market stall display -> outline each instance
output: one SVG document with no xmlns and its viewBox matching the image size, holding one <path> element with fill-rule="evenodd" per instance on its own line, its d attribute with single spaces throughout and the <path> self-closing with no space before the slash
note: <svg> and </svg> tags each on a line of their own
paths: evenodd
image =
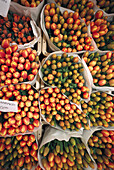
<svg viewBox="0 0 114 170">
<path fill-rule="evenodd" d="M 0 90 L 0 99 L 2 99 L 4 103 L 5 100 L 13 101 L 18 103 L 18 111 L 16 112 L 4 112 L 0 111 L 0 136 L 4 136 L 8 135 L 12 136 L 17 134 L 20 133 L 30 133 L 36 130 L 38 130 L 38 128 L 40 125 L 40 120 L 39 105 L 38 100 L 39 94 L 36 89 L 29 84 L 19 84 L 15 85 L 12 85 L 6 86 L 1 89 Z"/>
<path fill-rule="evenodd" d="M 112 0 L 81 0 L 10 0 L 6 1 L 0 1 L 0 30 L 0 170 L 52 170 L 112 170 L 114 166 L 114 83 L 114 12 Z"/>
<path fill-rule="evenodd" d="M 28 170 L 30 170 L 32 167 L 37 165 L 38 161 L 37 155 L 38 151 L 38 144 L 37 139 L 36 139 L 34 134 L 29 134 L 31 135 L 20 135 L 13 137 L 0 138 L 0 169 L 5 169 L 10 168 L 10 170 L 17 169 L 23 170 L 22 169 L 24 168 Z"/>
</svg>

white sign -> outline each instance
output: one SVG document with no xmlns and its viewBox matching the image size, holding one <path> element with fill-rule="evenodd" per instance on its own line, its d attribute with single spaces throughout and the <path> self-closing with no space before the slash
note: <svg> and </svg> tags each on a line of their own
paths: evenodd
<svg viewBox="0 0 114 170">
<path fill-rule="evenodd" d="M 0 111 L 5 112 L 18 112 L 18 103 L 13 101 L 4 100 L 0 99 Z"/>
<path fill-rule="evenodd" d="M 0 15 L 4 17 L 7 17 L 7 15 L 10 5 L 10 1 L 12 0 L 0 0 Z"/>
</svg>

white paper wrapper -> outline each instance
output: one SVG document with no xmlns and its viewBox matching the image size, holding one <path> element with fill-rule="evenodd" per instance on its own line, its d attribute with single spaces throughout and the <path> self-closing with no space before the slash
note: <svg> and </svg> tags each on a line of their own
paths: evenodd
<svg viewBox="0 0 114 170">
<path fill-rule="evenodd" d="M 47 31 L 45 27 L 44 12 L 45 6 L 47 5 L 45 5 L 42 10 L 40 18 L 40 21 L 41 27 L 45 35 L 48 42 L 48 44 L 51 50 L 54 51 L 60 51 L 60 49 L 53 44 L 50 39 Z M 87 31 L 89 37 L 91 37 L 92 39 L 91 45 L 93 45 L 94 49 L 94 50 L 98 50 L 98 49 L 95 42 L 94 41 L 91 35 L 89 31 Z M 74 11 L 72 11 L 72 10 L 61 7 L 58 8 L 60 8 L 60 12 L 62 13 L 66 10 L 69 12 L 73 12 L 74 13 Z M 80 17 L 78 18 L 82 21 L 80 22 L 84 22 Z M 84 50 L 80 52 L 85 52 L 85 50 Z M 57 4 L 56 7 L 58 7 Z M 56 4 L 55 1 L 54 3 Z M 79 53 L 78 51 L 77 53 Z"/>
<path fill-rule="evenodd" d="M 106 20 L 110 22 L 113 21 L 114 14 L 108 14 L 101 9 L 100 9 L 97 7 L 96 6 L 95 15 L 97 11 L 101 10 L 101 12 L 102 10 L 104 14 L 103 15 L 103 16 L 107 16 L 109 18 Z M 103 51 L 98 48 L 96 43 L 93 38 L 92 38 L 94 42 L 95 47 L 96 46 L 95 50 L 99 52 L 106 52 L 110 50 L 106 49 L 108 50 L 103 50 Z M 90 23 L 88 26 L 89 35 L 91 35 L 92 36 L 90 27 Z M 92 20 L 94 23 L 95 18 Z"/>
<path fill-rule="evenodd" d="M 100 86 L 95 86 L 93 82 L 93 78 L 91 72 L 89 71 L 89 69 L 87 69 L 87 74 L 88 74 L 89 82 L 91 83 L 91 88 L 96 89 L 96 90 L 100 90 L 100 91 L 114 91 L 114 87 L 102 86 L 100 87 Z M 105 55 L 107 52 L 109 52 L 109 51 L 105 51 L 104 53 L 103 51 L 98 51 L 100 55 Z M 95 53 L 95 52 L 89 52 L 90 55 L 91 53 Z M 86 64 L 86 66 L 88 65 Z M 97 51 L 96 51 L 97 52 Z"/>
<path fill-rule="evenodd" d="M 48 122 L 46 120 L 45 115 L 43 115 L 41 114 L 41 110 L 40 106 L 41 102 L 39 101 L 40 114 L 44 121 L 49 125 L 54 128 L 63 132 L 67 132 L 68 134 L 72 133 L 73 135 L 73 133 L 79 135 L 77 134 L 82 134 L 83 132 L 83 131 L 84 128 L 82 126 L 81 130 L 80 128 L 78 132 L 74 130 L 70 131 L 69 129 L 63 130 L 60 126 L 56 125 L 57 126 L 53 126 Z M 74 103 L 70 102 L 70 104 L 75 104 L 77 108 L 78 108 L 82 111 L 80 106 L 79 106 Z M 44 89 L 48 89 L 50 87 L 44 87 L 46 88 L 42 88 Z M 67 99 L 68 97 L 67 96 L 63 94 Z M 90 122 L 88 121 L 89 126 L 90 124 Z M 52 87 L 50 88 L 56 88 L 54 87 L 50 86 Z M 40 97 L 40 93 L 39 91 L 39 95 Z M 62 93 L 61 92 L 61 94 L 62 94 Z"/>
<path fill-rule="evenodd" d="M 42 141 L 40 145 L 39 149 L 40 150 L 41 147 L 47 143 L 51 142 L 52 140 L 56 139 L 60 141 L 66 140 L 64 141 L 69 141 L 70 138 L 73 137 L 81 138 L 82 140 L 82 136 L 79 134 L 72 133 L 72 132 L 68 134 L 68 133 L 63 132 L 59 130 L 53 129 L 55 128 L 48 127 L 45 131 L 45 133 L 44 133 Z M 38 157 L 39 163 L 42 169 L 45 170 L 41 162 L 42 157 L 41 156 L 39 151 L 38 152 Z M 89 167 L 87 168 L 83 168 L 86 170 L 91 170 L 91 168 Z M 92 160 L 94 161 L 89 152 L 88 152 Z M 96 168 L 96 164 L 94 164 L 95 166 Z M 87 147 L 86 148 L 87 150 Z"/>
<path fill-rule="evenodd" d="M 91 129 L 89 130 L 85 130 L 83 131 L 82 140 L 84 143 L 85 144 L 88 146 L 88 141 L 91 136 L 94 132 L 102 129 L 101 127 L 91 127 Z"/>
<path fill-rule="evenodd" d="M 9 9 L 10 3 L 11 0 L 6 0 L 8 1 L 4 0 L 1 0 L 0 3 L 0 15 L 4 17 L 6 17 Z"/>
<path fill-rule="evenodd" d="M 22 10 L 27 14 L 30 15 L 33 20 L 35 20 L 35 22 L 37 22 L 41 11 L 44 4 L 44 0 L 36 7 L 29 7 L 23 6 L 17 3 L 11 1 L 11 3 L 13 6 Z"/>
<path fill-rule="evenodd" d="M 24 133 L 17 133 L 13 135 L 14 136 L 21 135 L 30 134 L 35 132 L 39 130 L 41 127 L 42 126 L 41 117 L 39 119 L 39 127 L 34 127 L 34 128 L 33 132 L 28 131 L 28 130 Z M 12 137 L 12 136 L 7 134 L 8 135 L 2 136 L 0 134 L 0 137 Z M 37 90 L 33 85 L 32 87 L 33 89 L 37 91 Z M 22 84 L 24 83 L 20 83 L 18 84 Z M 30 84 L 28 83 L 27 83 L 25 84 Z M 5 86 L 3 87 L 8 87 L 6 86 Z M 40 113 L 39 112 L 39 114 L 40 114 Z"/>
<path fill-rule="evenodd" d="M 55 3 L 57 6 L 57 3 L 53 0 L 47 0 L 47 3 Z"/>
<path fill-rule="evenodd" d="M 20 45 L 16 44 L 18 45 L 18 49 L 24 49 L 30 47 L 34 47 L 35 43 L 37 43 L 38 42 L 41 35 L 41 31 L 39 27 L 38 27 L 33 19 L 30 20 L 30 25 L 31 25 L 34 37 L 34 38 L 31 42 L 23 44 L 24 45 Z M 10 9 L 11 11 L 20 15 L 21 17 L 22 15 L 29 16 L 31 19 L 31 16 L 29 12 L 29 11 L 24 10 L 14 5 L 14 3 L 12 4 L 11 2 Z M 0 44 L 0 48 L 3 48 L 1 46 Z M 14 43 L 11 43 L 12 46 Z"/>
<path fill-rule="evenodd" d="M 82 61 L 78 54 L 83 53 L 81 52 L 77 53 L 67 53 L 69 58 L 69 56 L 78 57 L 79 59 L 79 63 L 82 63 L 84 70 L 83 74 L 85 81 L 86 84 L 85 84 L 89 89 L 90 90 L 89 93 L 89 98 L 88 99 L 84 99 L 85 101 L 89 101 L 90 99 L 91 92 L 92 90 L 91 86 L 91 82 L 89 78 L 88 70 L 89 70 L 84 60 L 82 58 Z M 50 53 L 46 58 L 44 62 L 40 68 L 39 71 L 39 75 L 41 79 L 45 84 L 49 86 L 50 85 L 46 83 L 43 79 L 43 75 L 42 70 L 41 72 L 42 67 L 47 60 L 54 54 L 58 55 L 57 56 L 61 55 L 60 56 L 65 52 L 59 51 L 51 53 Z"/>
</svg>

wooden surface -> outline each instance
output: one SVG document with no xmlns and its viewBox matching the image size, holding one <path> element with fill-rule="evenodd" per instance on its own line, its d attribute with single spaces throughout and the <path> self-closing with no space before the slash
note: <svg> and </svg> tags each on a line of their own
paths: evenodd
<svg viewBox="0 0 114 170">
<path fill-rule="evenodd" d="M 40 78 L 39 74 L 38 74 L 35 85 L 34 86 L 38 91 L 45 86 L 43 82 Z M 38 131 L 35 132 L 35 134 L 38 140 L 39 141 L 42 135 L 42 125 L 46 123 L 43 121 L 42 120 L 42 124 Z M 41 65 L 42 65 L 45 59 L 45 58 L 41 61 Z"/>
<path fill-rule="evenodd" d="M 41 33 L 43 34 L 42 39 L 42 51 L 43 55 L 47 57 L 50 53 L 47 51 L 47 48 L 49 48 L 47 43 L 46 38 L 44 34 L 45 33 Z"/>
</svg>

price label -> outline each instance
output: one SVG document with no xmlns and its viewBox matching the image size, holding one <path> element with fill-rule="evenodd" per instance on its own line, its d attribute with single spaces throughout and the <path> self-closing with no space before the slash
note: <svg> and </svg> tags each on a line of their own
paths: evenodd
<svg viewBox="0 0 114 170">
<path fill-rule="evenodd" d="M 0 99 L 0 111 L 5 112 L 18 112 L 18 103 L 13 101 L 4 100 Z"/>
<path fill-rule="evenodd" d="M 0 15 L 4 17 L 6 17 L 10 6 L 10 1 L 12 0 L 0 0 Z"/>
</svg>

